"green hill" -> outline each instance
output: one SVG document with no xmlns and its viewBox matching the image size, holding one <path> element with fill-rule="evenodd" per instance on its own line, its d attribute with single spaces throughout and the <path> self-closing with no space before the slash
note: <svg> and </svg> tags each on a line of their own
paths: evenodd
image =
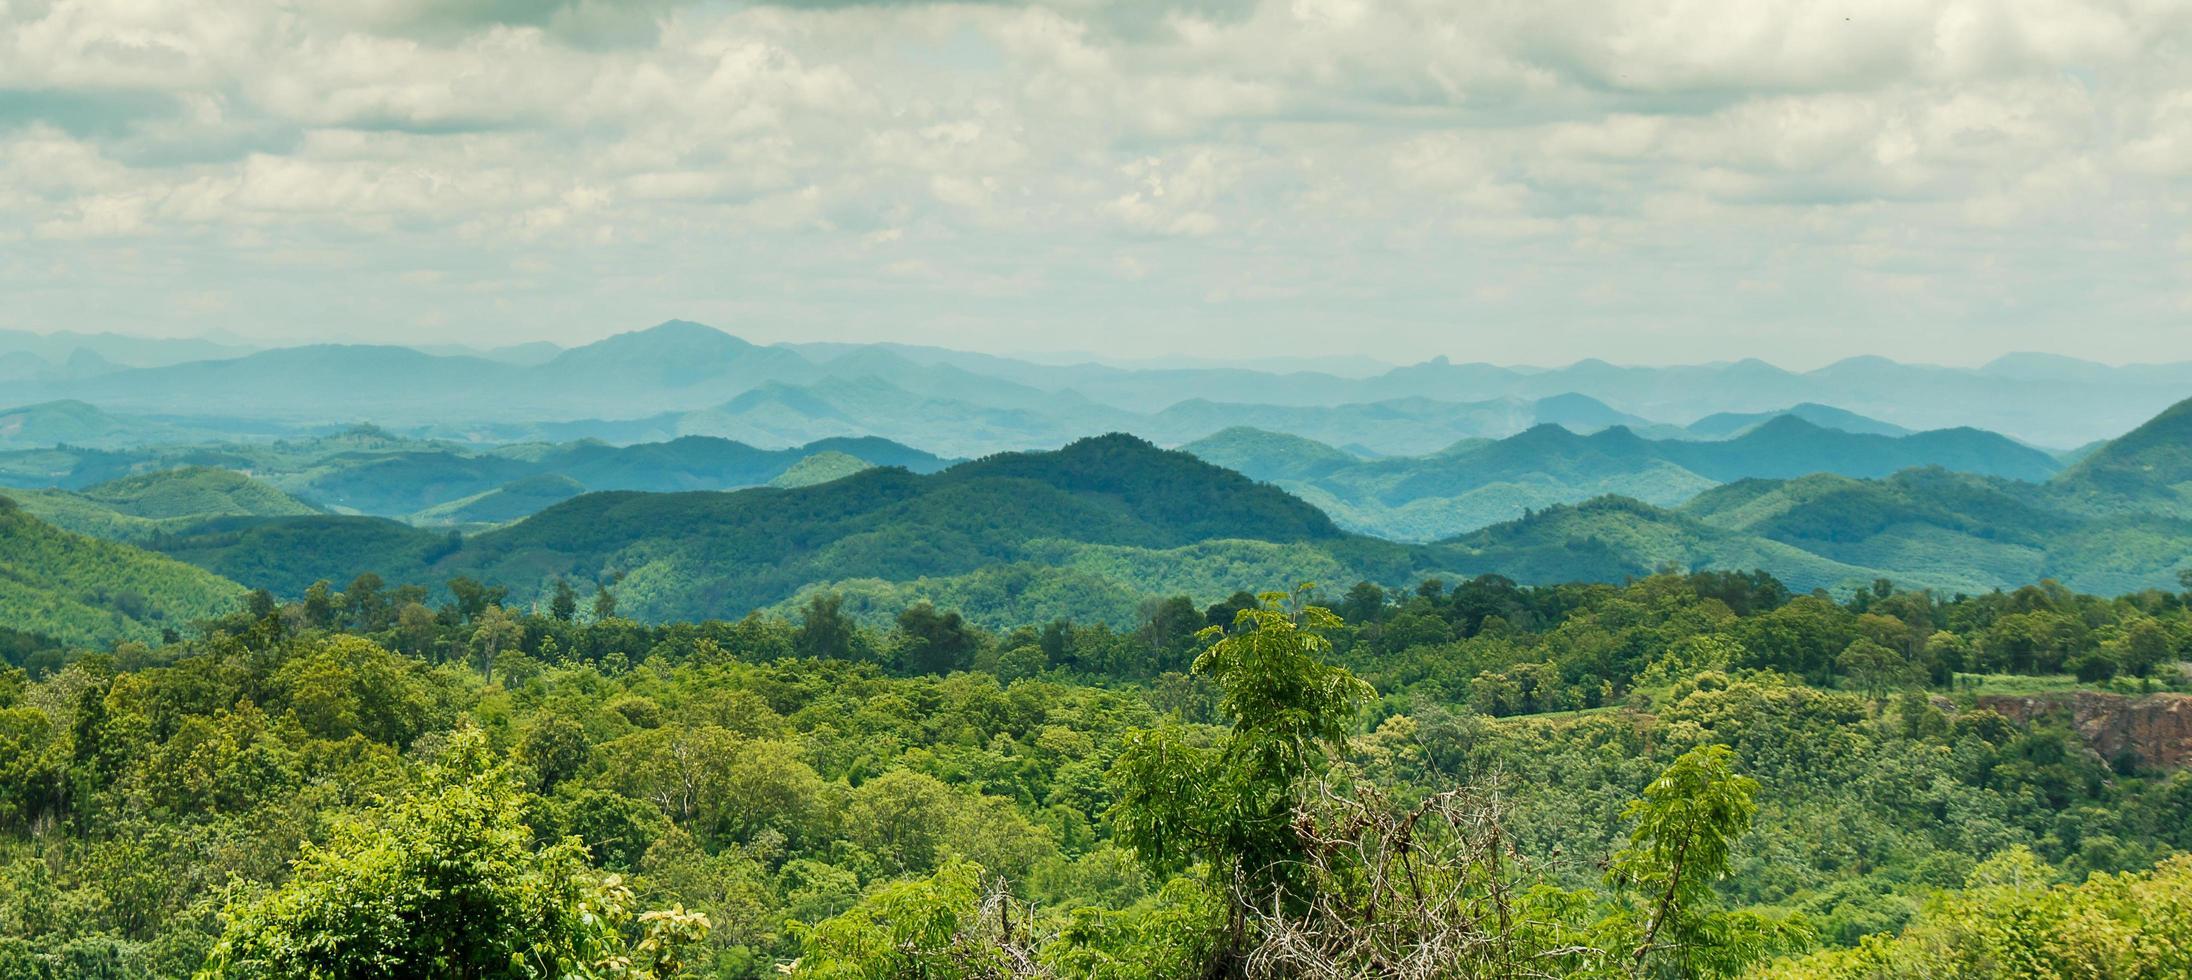
<svg viewBox="0 0 2192 980">
<path fill-rule="evenodd" d="M 2100 514 L 2151 513 L 2192 516 L 2192 398 L 2177 404 L 2127 434 L 2093 449 L 2055 479 L 2052 486 L 2067 507 L 2083 512 Z"/>
<path fill-rule="evenodd" d="M 576 480 L 564 475 L 543 475 L 521 479 L 496 489 L 422 510 L 410 518 L 412 523 L 424 525 L 453 525 L 502 524 L 517 520 L 586 492 L 586 488 Z"/>
<path fill-rule="evenodd" d="M 1161 549 L 1226 538 L 1284 541 L 1337 539 L 1343 536 L 1325 515 L 1293 497 L 1182 453 L 1166 452 L 1132 437 L 1108 436 L 1079 441 L 1056 452 L 999 455 L 924 476 L 895 469 L 871 469 L 829 483 L 803 488 L 672 494 L 600 493 L 579 497 L 505 529 L 478 536 L 442 564 L 530 590 L 557 574 L 601 582 L 621 573 L 618 591 L 631 611 L 650 616 L 734 613 L 780 601 L 810 583 L 854 577 L 898 581 L 971 572 L 991 564 L 1025 559 L 1030 542 L 1051 539 Z"/>
<path fill-rule="evenodd" d="M 60 400 L 0 410 L 0 446 L 15 448 L 47 447 L 61 444 L 91 446 L 143 441 L 179 435 L 176 427 L 112 415 L 90 404 L 75 400 Z"/>
<path fill-rule="evenodd" d="M 1363 462 L 1360 457 L 1309 438 L 1243 426 L 1226 429 L 1179 447 L 1183 451 L 1264 482 L 1312 480 Z"/>
<path fill-rule="evenodd" d="M 192 621 L 228 611 L 244 591 L 243 587 L 204 570 L 124 545 L 70 533 L 32 517 L 8 498 L 0 496 L 0 622 L 11 629 L 43 635 L 72 645 L 103 646 L 118 640 L 158 641 L 163 628 L 180 629 Z"/>
<path fill-rule="evenodd" d="M 2121 516 L 2098 519 L 2062 510 L 2046 487 L 1931 468 L 1900 473 L 1879 481 L 1819 475 L 1788 481 L 1747 480 L 1706 492 L 1683 508 L 1684 513 L 1712 526 L 1776 541 L 1834 561 L 1875 568 L 1896 581 L 1951 591 L 1982 592 L 2052 577 L 2074 588 L 2116 593 L 2173 585 L 2176 571 L 2192 562 L 2192 523 L 2163 516 Z"/>
<path fill-rule="evenodd" d="M 2059 467 L 2053 457 L 1995 434 L 1965 428 L 1890 437 L 1825 428 L 1792 414 L 1781 414 L 1726 440 L 1651 439 L 1620 425 L 1586 434 L 1546 423 L 1501 440 L 1466 440 L 1430 455 L 1360 460 L 1306 439 L 1234 429 L 1182 448 L 1279 485 L 1324 509 L 1346 528 L 1398 540 L 1433 540 L 1520 517 L 1538 509 L 1611 495 L 1672 507 L 1725 482 L 1758 477 L 1789 478 L 1820 472 L 1878 478 L 1909 467 L 1935 465 L 1988 475 L 2031 480 L 2049 477 Z"/>
<path fill-rule="evenodd" d="M 393 581 L 435 585 L 449 577 L 435 572 L 435 564 L 461 546 L 463 538 L 457 532 L 416 527 L 391 519 L 348 514 L 263 518 L 237 517 L 206 520 L 148 541 L 147 548 L 257 588 L 265 588 L 285 597 L 298 596 L 315 581 L 325 578 L 341 586 L 360 572 L 374 571 Z"/>
<path fill-rule="evenodd" d="M 804 458 L 769 481 L 768 485 L 777 488 L 792 488 L 810 486 L 837 480 L 870 468 L 872 464 L 842 452 L 825 451 Z"/>
<path fill-rule="evenodd" d="M 55 490 L 20 491 L 13 494 L 24 510 L 39 519 L 76 533 L 125 542 L 140 542 L 208 518 L 231 516 L 271 517 L 315 514 L 319 510 L 271 486 L 234 471 L 205 467 L 188 467 L 126 476 L 77 491 Z"/>
<path fill-rule="evenodd" d="M 640 616 L 733 615 L 783 600 L 811 583 L 863 578 L 897 581 L 969 574 L 998 563 L 1057 561 L 1038 541 L 1163 550 L 1228 539 L 1335 544 L 1348 540 L 1322 512 L 1283 492 L 1183 454 L 1117 435 L 1083 440 L 1055 452 L 998 455 L 925 476 L 894 468 L 871 468 L 813 487 L 682 493 L 601 492 L 572 498 L 505 528 L 461 540 L 387 520 L 329 517 L 217 520 L 159 541 L 166 553 L 290 595 L 321 577 L 339 582 L 368 569 L 393 582 L 436 584 L 458 573 L 501 582 L 523 597 L 559 575 L 614 586 L 626 612 Z"/>
<path fill-rule="evenodd" d="M 1849 432 L 1893 436 L 1910 435 L 1911 430 L 1893 424 L 1828 405 L 1806 402 L 1776 412 L 1721 412 L 1706 416 L 1684 427 L 1687 433 L 1701 438 L 1718 439 L 1733 437 L 1780 416 L 1793 416 L 1821 427 Z"/>
<path fill-rule="evenodd" d="M 1613 581 L 1646 575 L 1669 565 L 1689 569 L 1767 570 L 1795 590 L 1850 587 L 1882 576 L 1878 571 L 1825 558 L 1782 543 L 1715 527 L 1685 515 L 1624 498 L 1604 497 L 1573 505 L 1561 505 L 1439 543 L 1450 562 L 1528 582 Z"/>
</svg>

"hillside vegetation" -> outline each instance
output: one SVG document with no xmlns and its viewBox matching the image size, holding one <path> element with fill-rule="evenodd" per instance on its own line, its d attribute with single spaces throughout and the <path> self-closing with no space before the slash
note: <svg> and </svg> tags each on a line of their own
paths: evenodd
<svg viewBox="0 0 2192 980">
<path fill-rule="evenodd" d="M 165 631 L 184 631 L 192 622 L 230 610 L 243 591 L 240 585 L 190 565 L 124 545 L 73 534 L 34 518 L 8 497 L 0 496 L 0 626 L 66 643 L 102 647 L 119 640 L 157 642 Z"/>
<path fill-rule="evenodd" d="M 1433 976 L 1481 976 L 1518 961 L 1565 976 L 1874 976 L 1882 969 L 1980 976 L 2002 960 L 2062 965 L 2065 975 L 2169 976 L 2192 930 L 2180 897 L 2192 773 L 2098 755 L 2063 718 L 2015 723 L 1974 703 L 1959 679 L 1976 670 L 2054 684 L 2064 669 L 2123 692 L 2182 683 L 2192 615 L 2176 592 L 2101 598 L 2045 586 L 1958 600 L 1879 587 L 1840 602 L 1798 595 L 1764 574 L 1704 574 L 1530 588 L 1497 577 L 1332 591 L 1329 612 L 1304 595 L 1157 602 L 1129 629 L 1058 620 L 991 632 L 923 602 L 868 628 L 823 594 L 787 617 L 643 625 L 600 608 L 507 609 L 493 590 L 458 589 L 446 603 L 367 579 L 284 606 L 260 599 L 182 643 L 0 675 L 0 894 L 11 895 L 0 966 L 20 975 L 139 978 L 331 975 L 366 957 L 396 976 L 429 975 L 454 956 L 489 977 L 515 957 L 554 957 L 540 975 L 570 978 L 608 962 L 627 980 L 883 977 L 977 978 L 1378 976 L 1427 961 Z"/>
<path fill-rule="evenodd" d="M 10 494 L 28 513 L 66 530 L 112 540 L 137 543 L 216 517 L 275 517 L 317 514 L 320 510 L 273 487 L 233 471 L 207 467 L 187 467 L 126 476 L 77 491 L 53 490 L 14 491 Z"/>
</svg>

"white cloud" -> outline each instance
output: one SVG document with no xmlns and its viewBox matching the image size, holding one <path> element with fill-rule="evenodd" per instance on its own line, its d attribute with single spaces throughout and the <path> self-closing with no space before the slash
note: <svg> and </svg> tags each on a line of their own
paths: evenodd
<svg viewBox="0 0 2192 980">
<path fill-rule="evenodd" d="M 1346 348 L 1372 320 L 1389 357 L 1441 352 L 1553 362 L 1578 350 L 1655 360 L 1753 354 L 1817 361 L 1853 347 L 1968 361 L 1979 329 L 1993 346 L 2079 348 L 2105 356 L 2192 356 L 2149 350 L 2186 291 L 2179 241 L 2192 165 L 2192 6 L 2170 0 L 1758 0 L 1546 0 L 1530 4 L 1317 0 L 723 5 L 609 0 L 203 4 L 53 0 L 0 6 L 0 266 L 68 270 L 64 279 L 0 271 L 12 327 L 94 319 L 117 328 L 191 308 L 190 296 L 229 295 L 237 330 L 404 338 L 436 316 L 453 328 L 582 338 L 670 315 L 733 311 L 756 337 L 834 334 L 944 342 L 1054 323 L 1066 348 L 1094 323 L 1118 342 L 1206 352 L 1249 341 L 1306 351 Z M 1726 327 L 1638 337 L 1618 325 L 1710 315 Z M 1493 349 L 1453 351 L 1450 324 L 1478 316 L 1517 328 L 1473 335 Z M 1933 340 L 1873 314 L 1915 306 L 1945 319 Z M 329 306 L 325 297 L 367 289 L 373 301 Z M 448 280 L 405 278 L 423 264 Z"/>
</svg>

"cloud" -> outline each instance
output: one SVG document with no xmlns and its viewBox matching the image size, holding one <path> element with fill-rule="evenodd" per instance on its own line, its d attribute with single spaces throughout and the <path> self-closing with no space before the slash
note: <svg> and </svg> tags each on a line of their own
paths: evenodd
<svg viewBox="0 0 2192 980">
<path fill-rule="evenodd" d="M 1440 0 L 1053 0 L 719 3 L 672 0 L 315 0 L 229 5 L 48 0 L 0 5 L 0 229 L 0 266 L 70 270 L 64 279 L 0 271 L 12 327 L 86 316 L 116 327 L 172 315 L 214 291 L 233 299 L 225 317 L 247 332 L 402 337 L 433 315 L 489 344 L 540 330 L 571 341 L 647 320 L 729 310 L 757 337 L 825 334 L 942 342 L 1055 326 L 1064 348 L 1098 325 L 1118 342 L 1212 353 L 1247 342 L 1313 353 L 1358 341 L 1350 322 L 1376 322 L 1389 357 L 1452 353 L 1546 362 L 1574 351 L 1660 359 L 1754 353 L 1821 360 L 1852 347 L 1950 359 L 1977 356 L 1957 330 L 2008 346 L 2120 345 L 2119 356 L 2147 353 L 2184 296 L 2181 235 L 2192 149 L 2192 8 L 2156 0 L 1859 0 L 1828 7 L 1788 0 L 1550 0 L 1529 4 L 1456 4 Z M 1640 341 L 1623 321 L 1700 323 Z M 404 278 L 419 267 L 447 271 L 447 284 Z M 372 300 L 327 307 L 369 282 Z M 1453 324 L 1483 321 L 1512 328 L 1456 333 Z M 1919 306 L 1942 321 L 1913 335 Z"/>
</svg>

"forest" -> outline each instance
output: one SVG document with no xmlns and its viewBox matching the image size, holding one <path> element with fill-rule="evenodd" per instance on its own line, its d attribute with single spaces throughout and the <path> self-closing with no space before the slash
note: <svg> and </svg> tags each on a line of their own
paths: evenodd
<svg viewBox="0 0 2192 980">
<path fill-rule="evenodd" d="M 536 612 L 469 578 L 429 590 L 362 577 L 285 602 L 262 590 L 158 645 L 128 640 L 105 652 L 15 649 L 0 685 L 0 977 L 876 977 L 2001 976 L 2180 977 L 2192 948 L 2192 779 L 2176 742 L 2099 743 L 2070 716 L 2070 692 L 2135 707 L 2186 689 L 2192 596 L 2169 589 L 2098 598 L 2048 584 L 1954 598 L 1880 583 L 1842 598 L 1794 592 L 1766 573 L 1664 573 L 1617 584 L 1524 585 L 1494 575 L 1390 590 L 1371 584 L 1149 602 L 1130 626 L 1056 619 L 996 631 L 922 602 L 872 626 L 823 593 L 784 615 L 649 624 L 620 616 L 614 592 L 559 584 Z"/>
</svg>

